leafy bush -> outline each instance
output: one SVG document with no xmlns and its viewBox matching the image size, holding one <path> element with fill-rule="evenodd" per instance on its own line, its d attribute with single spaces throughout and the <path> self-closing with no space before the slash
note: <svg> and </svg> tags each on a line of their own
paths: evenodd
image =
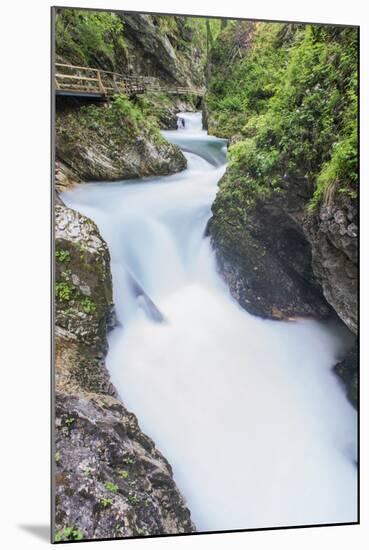
<svg viewBox="0 0 369 550">
<path fill-rule="evenodd" d="M 88 314 L 90 314 L 96 311 L 96 306 L 94 302 L 88 297 L 84 297 L 81 302 L 83 311 Z"/>
<path fill-rule="evenodd" d="M 61 281 L 63 282 L 57 282 L 55 285 L 55 292 L 56 298 L 60 301 L 67 301 L 71 300 L 73 296 L 75 291 L 74 287 L 67 282 Z"/>
<path fill-rule="evenodd" d="M 126 58 L 126 46 L 123 33 L 123 22 L 116 14 L 108 12 L 98 12 L 68 8 L 60 8 L 57 13 L 55 29 L 56 53 L 73 63 L 106 69 L 117 70 L 120 57 Z"/>
<path fill-rule="evenodd" d="M 55 542 L 70 541 L 82 540 L 83 538 L 83 533 L 81 530 L 77 529 L 74 527 L 64 527 L 55 534 Z"/>
<path fill-rule="evenodd" d="M 211 115 L 210 129 L 221 136 L 229 137 L 236 136 L 237 142 L 229 148 L 230 166 L 227 182 L 239 180 L 249 198 L 260 193 L 279 192 L 286 181 L 305 181 L 314 191 L 309 210 L 313 212 L 329 187 L 338 193 L 354 196 L 357 179 L 357 33 L 355 28 L 334 27 L 315 25 L 255 24 L 242 21 L 236 28 L 228 29 L 220 36 L 213 53 L 217 69 L 210 85 L 208 99 Z"/>
<path fill-rule="evenodd" d="M 58 250 L 55 252 L 55 256 L 58 261 L 62 263 L 66 263 L 70 261 L 70 252 L 66 250 Z"/>
<path fill-rule="evenodd" d="M 117 493 L 118 489 L 118 486 L 115 484 L 111 482 L 105 482 L 104 484 L 105 488 L 113 493 Z"/>
<path fill-rule="evenodd" d="M 107 507 L 111 506 L 112 502 L 113 502 L 111 498 L 103 498 L 99 500 L 100 505 L 104 508 L 108 508 Z"/>
</svg>

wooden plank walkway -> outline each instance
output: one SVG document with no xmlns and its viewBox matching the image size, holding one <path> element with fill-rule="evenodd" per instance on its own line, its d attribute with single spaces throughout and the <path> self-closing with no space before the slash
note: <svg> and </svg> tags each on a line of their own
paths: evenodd
<svg viewBox="0 0 369 550">
<path fill-rule="evenodd" d="M 171 87 L 162 86 L 158 78 L 145 76 L 125 76 L 121 74 L 89 67 L 71 65 L 67 64 L 55 63 L 55 91 L 57 95 L 94 98 L 103 100 L 107 100 L 118 94 L 124 94 L 128 96 L 132 96 L 145 93 L 146 91 L 153 92 L 164 92 L 170 94 L 190 94 L 201 96 L 205 95 L 205 90 L 201 88 Z"/>
</svg>

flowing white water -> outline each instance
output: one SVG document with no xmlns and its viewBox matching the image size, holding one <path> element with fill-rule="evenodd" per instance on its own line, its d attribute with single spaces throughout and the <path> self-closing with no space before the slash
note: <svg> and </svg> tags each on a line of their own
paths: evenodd
<svg viewBox="0 0 369 550">
<path fill-rule="evenodd" d="M 225 169 L 225 146 L 223 141 L 209 136 L 202 130 L 200 114 L 180 113 L 186 127 L 164 134 L 187 151 L 188 168 L 179 174 L 136 181 L 82 185 L 63 195 L 64 202 L 95 220 L 111 251 L 115 308 L 122 325 L 111 333 L 107 364 L 113 381 L 127 407 L 136 413 L 143 430 L 151 436 L 173 467 L 176 481 L 186 499 L 198 531 L 357 521 L 357 474 L 355 465 L 356 441 L 356 414 L 331 370 L 342 349 L 344 337 L 327 326 L 313 321 L 277 322 L 262 320 L 244 312 L 232 298 L 218 275 L 209 241 L 203 235 L 217 189 L 217 183 Z M 166 320 L 162 324 L 154 321 L 151 299 Z"/>
</svg>

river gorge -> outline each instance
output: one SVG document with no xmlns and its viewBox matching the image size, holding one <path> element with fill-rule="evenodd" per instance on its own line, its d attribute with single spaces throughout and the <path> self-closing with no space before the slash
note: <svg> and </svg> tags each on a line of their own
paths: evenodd
<svg viewBox="0 0 369 550">
<path fill-rule="evenodd" d="M 118 324 L 110 334 L 106 364 L 113 383 L 125 405 L 137 415 L 141 427 L 154 441 L 173 467 L 175 480 L 191 511 L 191 517 L 199 531 L 333 523 L 355 521 L 357 513 L 356 458 L 356 412 L 349 403 L 333 369 L 351 343 L 350 333 L 338 321 L 322 322 L 306 319 L 275 321 L 252 316 L 238 305 L 218 273 L 215 258 L 206 229 L 219 181 L 226 169 L 226 141 L 209 135 L 202 128 L 201 113 L 178 113 L 184 128 L 162 132 L 168 141 L 180 146 L 187 160 L 187 168 L 175 175 L 121 181 L 81 184 L 60 195 L 65 204 L 94 220 L 110 251 L 114 301 Z"/>
<path fill-rule="evenodd" d="M 55 8 L 55 102 L 54 133 L 55 308 L 53 460 L 53 530 L 55 542 L 186 534 L 234 530 L 357 523 L 358 515 L 358 249 L 357 28 L 341 26 L 287 23 Z"/>
</svg>

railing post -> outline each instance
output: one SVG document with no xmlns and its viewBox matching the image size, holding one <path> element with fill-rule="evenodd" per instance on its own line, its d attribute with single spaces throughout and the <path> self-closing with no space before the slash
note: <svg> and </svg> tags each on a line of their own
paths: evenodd
<svg viewBox="0 0 369 550">
<path fill-rule="evenodd" d="M 98 79 L 99 87 L 100 90 L 103 95 L 106 95 L 106 91 L 102 81 L 100 72 L 101 71 L 97 70 L 97 75 Z"/>
</svg>

